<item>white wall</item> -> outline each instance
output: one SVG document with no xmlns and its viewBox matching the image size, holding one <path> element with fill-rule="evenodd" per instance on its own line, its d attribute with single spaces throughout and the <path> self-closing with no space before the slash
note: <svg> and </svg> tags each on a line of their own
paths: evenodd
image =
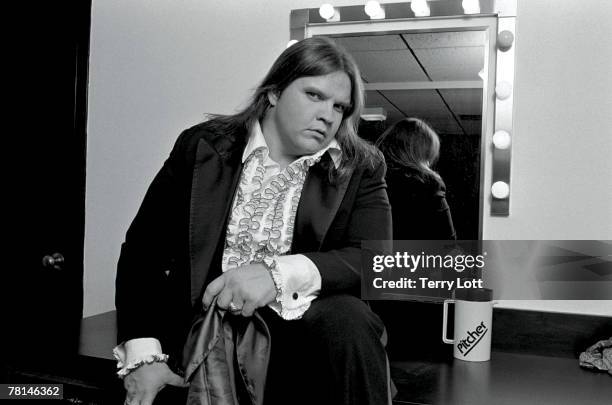
<svg viewBox="0 0 612 405">
<path fill-rule="evenodd" d="M 612 239 L 612 75 L 612 2 L 604 0 L 562 1 L 524 0 L 518 2 L 515 85 L 514 92 L 515 110 L 512 155 L 512 179 L 511 216 L 507 218 L 489 218 L 485 223 L 485 239 Z"/>
<path fill-rule="evenodd" d="M 291 9 L 319 7 L 321 0 L 266 0 L 94 0 L 92 13 L 89 102 L 85 260 L 85 317 L 114 309 L 114 276 L 120 245 L 148 185 L 165 158 L 180 130 L 199 122 L 205 112 L 229 113 L 243 103 L 276 56 L 283 50 L 289 36 L 289 14 Z M 611 38 L 612 4 L 606 0 L 570 1 L 519 0 L 517 30 L 512 195 L 512 215 L 507 218 L 485 217 L 485 239 L 612 239 L 612 103 L 612 82 L 607 71 L 612 69 Z M 520 306 L 538 310 L 612 314 L 612 302 L 503 302 L 504 306 Z M 333 1 L 338 6 L 364 3 L 356 0 Z"/>
<path fill-rule="evenodd" d="M 484 239 L 612 239 L 612 77 L 609 73 L 612 69 L 612 2 L 604 0 L 563 1 L 519 0 L 517 18 L 515 87 L 514 92 L 514 133 L 512 151 L 512 177 L 511 216 L 506 218 L 490 217 L 485 221 Z M 589 313 L 612 315 L 612 301 L 579 302 L 575 301 L 503 301 L 500 305 L 516 308 Z"/>
</svg>

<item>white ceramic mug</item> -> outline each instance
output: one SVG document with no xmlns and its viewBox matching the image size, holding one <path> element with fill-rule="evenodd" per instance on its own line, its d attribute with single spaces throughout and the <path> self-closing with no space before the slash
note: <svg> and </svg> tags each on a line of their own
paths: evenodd
<svg viewBox="0 0 612 405">
<path fill-rule="evenodd" d="M 461 360 L 470 361 L 486 361 L 490 360 L 492 330 L 492 314 L 493 310 L 492 289 L 455 289 L 455 299 L 444 301 L 443 312 L 443 327 L 442 338 L 444 343 L 454 344 L 454 357 Z M 447 335 L 448 313 L 448 307 L 449 303 L 454 303 L 454 339 L 448 339 Z"/>
</svg>

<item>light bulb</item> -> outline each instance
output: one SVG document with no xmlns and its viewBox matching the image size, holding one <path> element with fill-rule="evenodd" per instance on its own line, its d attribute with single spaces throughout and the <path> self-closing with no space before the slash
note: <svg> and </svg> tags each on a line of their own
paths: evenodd
<svg viewBox="0 0 612 405">
<path fill-rule="evenodd" d="M 380 4 L 379 2 L 374 0 L 370 0 L 365 4 L 364 9 L 365 13 L 372 19 L 384 19 L 385 17 L 385 13 L 384 9 Z"/>
<path fill-rule="evenodd" d="M 480 9 L 479 0 L 464 0 L 462 1 L 462 5 L 465 14 L 476 14 L 480 13 Z"/>
<path fill-rule="evenodd" d="M 411 8 L 415 15 L 415 16 L 420 17 L 425 17 L 430 15 L 430 10 L 426 0 L 412 0 L 411 3 Z"/>
<path fill-rule="evenodd" d="M 493 136 L 493 143 L 496 148 L 502 150 L 508 149 L 511 143 L 511 139 L 510 135 L 507 131 L 502 130 L 496 131 Z"/>
<path fill-rule="evenodd" d="M 504 52 L 510 49 L 512 46 L 514 40 L 514 36 L 512 32 L 508 30 L 504 30 L 498 34 L 497 43 L 499 49 Z"/>
<path fill-rule="evenodd" d="M 319 9 L 319 13 L 322 18 L 326 20 L 327 20 L 331 19 L 334 15 L 336 11 L 332 5 L 328 3 L 324 3 L 326 4 L 321 5 Z"/>
<path fill-rule="evenodd" d="M 505 99 L 509 98 L 512 92 L 512 87 L 508 82 L 504 81 L 502 81 L 497 84 L 495 88 L 496 97 L 501 100 L 505 100 Z"/>
<path fill-rule="evenodd" d="M 491 190 L 493 197 L 499 199 L 504 199 L 508 197 L 509 195 L 509 185 L 506 183 L 502 181 L 497 181 L 492 185 Z"/>
</svg>

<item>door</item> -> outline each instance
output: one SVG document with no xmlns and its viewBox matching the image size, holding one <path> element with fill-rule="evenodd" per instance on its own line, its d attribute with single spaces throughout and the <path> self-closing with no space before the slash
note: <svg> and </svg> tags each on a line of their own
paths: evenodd
<svg viewBox="0 0 612 405">
<path fill-rule="evenodd" d="M 15 124 L 9 135 L 13 145 L 5 151 L 5 157 L 12 157 L 11 178 L 17 181 L 9 197 L 15 206 L 11 208 L 10 215 L 17 225 L 8 246 L 14 245 L 8 253 L 14 260 L 7 272 L 8 301 L 2 309 L 8 313 L 8 326 L 3 333 L 9 344 L 5 359 L 14 367 L 58 370 L 76 356 L 83 302 L 83 249 L 84 229 L 87 83 L 91 0 L 72 0 L 33 3 L 4 17 L 13 20 L 15 32 L 11 40 L 17 49 L 12 60 L 17 72 L 8 79 L 13 94 L 9 121 Z"/>
</svg>

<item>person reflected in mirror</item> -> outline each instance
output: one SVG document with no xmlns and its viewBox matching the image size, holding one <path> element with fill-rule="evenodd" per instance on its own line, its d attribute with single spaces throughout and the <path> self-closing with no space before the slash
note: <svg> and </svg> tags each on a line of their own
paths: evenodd
<svg viewBox="0 0 612 405">
<path fill-rule="evenodd" d="M 405 118 L 395 123 L 385 130 L 376 143 L 385 156 L 388 168 L 386 179 L 389 199 L 392 207 L 393 235 L 395 240 L 455 240 L 456 236 L 450 209 L 445 197 L 446 187 L 441 177 L 432 167 L 439 157 L 440 143 L 438 135 L 427 123 L 417 118 Z"/>
<path fill-rule="evenodd" d="M 205 403 L 308 404 L 390 404 L 392 391 L 385 348 L 386 331 L 379 317 L 361 299 L 361 241 L 368 240 L 386 245 L 391 237 L 391 214 L 384 181 L 385 165 L 381 152 L 357 136 L 356 129 L 363 105 L 364 89 L 358 67 L 350 55 L 328 38 L 313 36 L 291 46 L 279 56 L 245 108 L 236 114 L 216 116 L 183 132 L 148 191 L 123 243 L 117 271 L 116 294 L 119 345 L 114 349 L 126 390 L 126 404 L 150 405 L 164 386 L 188 384 L 188 404 Z M 248 339 L 263 333 L 271 342 L 269 352 Z M 214 325 L 189 346 L 195 325 Z M 268 364 L 248 376 L 249 364 L 261 365 L 262 360 Z M 196 362 L 203 362 L 194 374 L 187 370 Z M 177 365 L 184 348 L 188 361 Z M 246 402 L 235 401 L 235 397 L 249 397 Z M 201 345 L 220 333 L 224 336 Z M 265 386 L 256 383 L 266 375 Z M 209 349 L 209 354 L 192 355 Z M 226 347 L 215 346 L 224 340 Z"/>
</svg>

